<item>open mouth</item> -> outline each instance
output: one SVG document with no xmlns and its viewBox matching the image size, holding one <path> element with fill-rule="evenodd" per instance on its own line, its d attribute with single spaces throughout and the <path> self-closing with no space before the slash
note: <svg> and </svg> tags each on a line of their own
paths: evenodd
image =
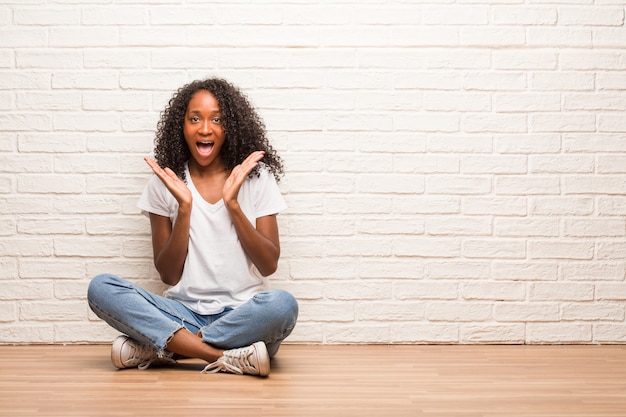
<svg viewBox="0 0 626 417">
<path fill-rule="evenodd" d="M 206 141 L 208 142 L 197 142 L 196 145 L 200 155 L 204 156 L 208 156 L 212 151 L 214 144 L 214 142 L 210 141 Z"/>
</svg>

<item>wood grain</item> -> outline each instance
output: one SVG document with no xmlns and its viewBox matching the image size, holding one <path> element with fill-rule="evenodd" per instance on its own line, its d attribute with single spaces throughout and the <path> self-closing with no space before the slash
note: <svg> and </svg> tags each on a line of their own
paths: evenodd
<svg viewBox="0 0 626 417">
<path fill-rule="evenodd" d="M 396 345 L 317 346 L 305 345 L 284 345 L 272 364 L 272 374 L 267 378 L 221 374 L 201 374 L 202 361 L 182 361 L 178 366 L 162 368 L 115 370 L 109 360 L 110 347 L 99 345 L 74 345 L 70 346 L 0 346 L 0 416 L 312 416 L 436 416 L 440 417 L 523 416 L 541 417 L 572 416 L 626 416 L 626 346 L 513 346 L 457 345 L 448 346 Z"/>
</svg>

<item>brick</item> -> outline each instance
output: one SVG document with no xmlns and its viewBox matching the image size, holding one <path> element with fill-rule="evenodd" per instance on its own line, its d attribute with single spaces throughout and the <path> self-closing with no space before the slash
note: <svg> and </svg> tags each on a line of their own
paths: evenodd
<svg viewBox="0 0 626 417">
<path fill-rule="evenodd" d="M 11 258 L 5 257 L 7 258 L 0 258 L 0 280 L 10 280 L 17 279 L 18 276 L 17 259 Z"/>
<path fill-rule="evenodd" d="M 460 197 L 438 196 L 430 196 L 426 197 L 422 196 L 412 196 L 402 195 L 394 198 L 393 205 L 394 211 L 403 214 L 453 214 L 460 213 Z"/>
<path fill-rule="evenodd" d="M 20 25 L 62 26 L 69 25 L 76 25 L 80 24 L 81 18 L 81 9 L 75 9 L 60 8 L 50 7 L 38 7 L 36 8 L 17 8 L 13 9 L 13 17 L 15 24 Z"/>
<path fill-rule="evenodd" d="M 533 26 L 548 25 L 554 25 L 557 21 L 557 10 L 550 7 L 538 7 L 528 6 L 524 7 L 514 6 L 495 6 L 492 11 L 493 13 L 493 22 L 498 25 L 529 25 Z"/>
<path fill-rule="evenodd" d="M 52 171 L 52 160 L 50 156 L 46 155 L 13 154 L 0 154 L 0 172 L 15 173 L 43 173 Z"/>
<path fill-rule="evenodd" d="M 517 216 L 525 216 L 527 213 L 527 199 L 524 197 L 496 197 L 492 196 L 488 197 L 472 196 L 463 197 L 461 207 L 462 213 L 466 215 L 494 215 Z"/>
<path fill-rule="evenodd" d="M 419 113 L 407 114 L 401 113 L 393 115 L 393 126 L 395 131 L 412 131 L 414 130 L 430 132 L 455 132 L 459 130 L 460 122 L 459 116 L 454 114 L 440 113 L 433 112 L 429 114 L 425 113 Z"/>
<path fill-rule="evenodd" d="M 542 303 L 536 302 L 534 303 L 506 302 L 495 303 L 494 310 L 494 319 L 499 322 L 553 322 L 559 320 L 559 305 L 555 303 Z"/>
<path fill-rule="evenodd" d="M 15 61 L 17 68 L 24 69 L 54 69 L 77 70 L 83 68 L 83 56 L 81 52 L 75 48 L 70 48 L 66 49 L 60 48 L 54 48 L 42 49 L 30 48 L 16 51 Z"/>
<path fill-rule="evenodd" d="M 463 135 L 463 137 L 445 136 L 436 136 L 430 136 L 428 142 L 428 151 L 433 152 L 476 153 L 489 152 L 493 149 L 491 136 L 473 135 Z"/>
<path fill-rule="evenodd" d="M 425 264 L 424 269 L 424 274 L 426 278 L 435 279 L 459 279 L 463 280 L 472 279 L 481 279 L 489 276 L 490 272 L 490 267 L 488 262 L 484 262 L 469 260 L 465 260 L 463 261 L 448 261 L 444 262 L 430 261 Z"/>
<path fill-rule="evenodd" d="M 570 303 L 564 304 L 561 308 L 561 316 L 562 320 L 590 321 L 623 321 L 625 316 L 625 308 L 623 303 L 596 303 Z"/>
<path fill-rule="evenodd" d="M 500 155 L 478 156 L 471 156 L 471 155 L 462 159 L 461 164 L 461 172 L 465 174 L 485 174 L 489 173 L 498 174 L 522 174 L 528 172 L 528 166 L 526 157 L 522 156 L 504 156 Z"/>
<path fill-rule="evenodd" d="M 594 202 L 592 198 L 584 197 L 538 197 L 530 199 L 530 213 L 534 215 L 589 215 L 593 212 Z"/>
<path fill-rule="evenodd" d="M 481 281 L 479 282 L 470 282 L 461 284 L 460 289 L 460 293 L 464 300 L 483 300 L 506 301 L 520 301 L 524 300 L 526 293 L 526 283 L 513 282 Z"/>
<path fill-rule="evenodd" d="M 491 110 L 491 98 L 490 94 L 473 92 L 472 93 L 444 92 L 440 91 L 436 93 L 428 93 L 424 94 L 423 103 L 423 109 L 430 111 L 455 111 L 478 112 Z"/>
<path fill-rule="evenodd" d="M 294 279 L 352 279 L 356 276 L 356 272 L 358 265 L 354 262 L 352 258 L 327 258 L 322 264 L 316 259 L 293 259 L 288 261 L 290 276 Z"/>
<path fill-rule="evenodd" d="M 59 234 L 76 235 L 83 234 L 85 230 L 84 221 L 81 219 L 60 219 L 21 219 L 18 221 L 17 228 L 19 234 L 26 235 L 46 235 Z"/>
<path fill-rule="evenodd" d="M 106 7 L 107 6 L 83 7 L 81 15 L 81 23 L 86 26 L 99 25 L 142 25 L 147 23 L 145 10 L 141 7 L 137 6 L 127 6 L 118 5 L 114 8 Z M 149 13 L 151 17 L 162 8 L 156 8 Z"/>
<path fill-rule="evenodd" d="M 84 67 L 88 69 L 95 69 L 101 71 L 104 69 L 145 69 L 149 67 L 151 62 L 151 56 L 149 51 L 135 48 L 130 49 L 118 48 L 99 48 L 95 49 L 87 49 L 84 53 Z"/>
<path fill-rule="evenodd" d="M 600 323 L 593 326 L 593 341 L 599 343 L 622 343 L 626 341 L 626 326 L 622 324 L 610 324 Z"/>
<path fill-rule="evenodd" d="M 383 322 L 404 321 L 411 321 L 423 319 L 425 308 L 424 303 L 418 302 L 408 302 L 399 303 L 391 301 L 389 302 L 375 302 L 370 301 L 366 302 L 356 302 L 356 319 L 360 321 L 379 321 Z"/>
<path fill-rule="evenodd" d="M 559 94 L 541 93 L 527 93 L 521 94 L 499 93 L 494 95 L 494 110 L 498 112 L 542 112 L 559 111 L 561 108 L 561 98 Z"/>
<path fill-rule="evenodd" d="M 421 176 L 400 174 L 363 174 L 356 177 L 355 192 L 380 193 L 409 194 L 424 193 L 424 184 Z"/>
<path fill-rule="evenodd" d="M 353 219 L 349 218 L 343 218 L 339 217 L 333 218 L 320 216 L 316 217 L 309 216 L 305 217 L 302 216 L 296 219 L 289 219 L 288 227 L 292 231 L 290 236 L 350 236 L 354 234 L 355 228 L 355 223 Z"/>
<path fill-rule="evenodd" d="M 569 259 L 573 260 L 582 259 L 591 259 L 593 256 L 593 242 L 569 240 L 559 240 L 547 241 L 531 240 L 528 244 L 528 256 L 532 259 Z"/>
<path fill-rule="evenodd" d="M 435 281 L 431 280 L 410 281 L 395 282 L 393 286 L 394 297 L 399 300 L 411 300 L 415 299 L 424 300 L 455 300 L 458 296 L 458 284 L 454 282 Z"/>
<path fill-rule="evenodd" d="M 592 173 L 594 170 L 594 161 L 593 157 L 581 155 L 568 155 L 564 156 L 550 155 L 548 156 L 543 155 L 531 156 L 529 157 L 530 173 Z"/>
<path fill-rule="evenodd" d="M 536 47 L 591 47 L 593 40 L 593 34 L 591 29 L 574 27 L 550 27 L 544 26 L 542 27 L 532 27 L 528 29 L 527 36 L 527 44 Z"/>
<path fill-rule="evenodd" d="M 496 194 L 503 195 L 544 195 L 559 194 L 560 190 L 560 182 L 558 177 L 543 175 L 530 176 L 512 175 L 503 175 L 497 177 L 495 183 L 495 188 Z"/>
<path fill-rule="evenodd" d="M 0 323 L 11 323 L 17 321 L 18 317 L 18 310 L 16 301 L 0 301 Z"/>
<path fill-rule="evenodd" d="M 92 237 L 64 237 L 54 239 L 54 253 L 58 256 L 89 257 L 93 258 L 104 257 L 110 257 L 119 256 L 121 250 L 118 238 Z"/>
<path fill-rule="evenodd" d="M 324 326 L 324 339 L 325 343 L 333 344 L 338 343 L 344 344 L 357 343 L 391 343 L 391 326 L 388 324 L 369 324 L 365 325 L 343 324 L 336 324 L 332 323 Z"/>
<path fill-rule="evenodd" d="M 473 26 L 461 27 L 460 32 L 460 38 L 459 45 L 467 47 L 519 47 L 524 45 L 526 41 L 526 31 L 522 28 L 506 27 L 508 28 Z"/>
<path fill-rule="evenodd" d="M 462 252 L 463 256 L 470 258 L 496 258 L 519 259 L 526 257 L 526 243 L 522 240 L 514 240 L 510 239 L 506 240 L 502 239 L 466 239 L 463 243 Z"/>
<path fill-rule="evenodd" d="M 529 74 L 529 84 L 533 90 L 542 91 L 590 91 L 594 89 L 594 76 L 592 72 L 587 73 L 583 72 L 573 71 L 545 72 L 540 71 Z M 603 75 L 598 74 L 598 77 L 603 77 Z"/>
<path fill-rule="evenodd" d="M 462 176 L 440 175 L 434 175 L 426 177 L 426 192 L 434 194 L 457 194 L 461 195 L 484 194 L 490 191 L 491 187 L 491 182 L 489 178 L 485 176 Z"/>
<path fill-rule="evenodd" d="M 448 258 L 457 257 L 460 253 L 460 246 L 459 239 L 453 238 L 425 238 L 421 237 L 407 238 L 397 238 L 393 243 L 393 249 L 392 253 L 397 256 L 439 257 Z"/>
<path fill-rule="evenodd" d="M 624 236 L 626 233 L 626 221 L 623 219 L 573 219 L 564 221 L 564 236 L 577 237 L 613 237 Z"/>
<path fill-rule="evenodd" d="M 534 71 L 549 70 L 554 70 L 557 66 L 558 58 L 555 52 L 536 50 L 532 51 L 521 49 L 510 48 L 506 50 L 496 50 L 493 55 L 493 67 L 498 70 L 530 70 Z"/>
<path fill-rule="evenodd" d="M 610 7 L 594 8 L 590 9 L 589 7 L 561 7 L 559 10 L 559 24 L 564 25 L 586 25 L 609 26 L 622 26 L 624 23 L 624 10 L 621 8 Z"/>
<path fill-rule="evenodd" d="M 0 47 L 5 48 L 21 48 L 25 47 L 29 48 L 38 47 L 46 47 L 46 28 L 34 27 L 5 27 L 0 30 Z"/>
<path fill-rule="evenodd" d="M 477 71 L 464 74 L 462 84 L 465 89 L 472 90 L 489 91 L 489 92 L 505 90 L 507 91 L 516 90 L 526 90 L 527 84 L 526 75 L 522 72 L 479 72 Z"/>
<path fill-rule="evenodd" d="M 563 280 L 572 281 L 623 281 L 626 277 L 625 264 L 622 262 L 570 262 L 561 267 L 560 274 Z"/>
<path fill-rule="evenodd" d="M 622 283 L 611 283 L 599 282 L 595 284 L 595 298 L 598 300 L 626 300 L 626 284 Z"/>
<path fill-rule="evenodd" d="M 613 194 L 622 195 L 626 194 L 626 182 L 623 177 L 618 175 L 588 176 L 577 175 L 575 176 L 567 176 L 562 179 L 562 189 L 565 194 Z"/>
<path fill-rule="evenodd" d="M 491 274 L 494 279 L 524 281 L 556 281 L 558 278 L 558 270 L 556 262 L 521 261 L 517 262 L 511 261 L 495 261 L 491 267 Z"/>
<path fill-rule="evenodd" d="M 17 344 L 26 341 L 33 343 L 49 343 L 54 340 L 54 328 L 52 323 L 23 323 L 19 326 L 17 326 L 13 323 L 8 323 L 4 324 L 0 324 L 0 339 L 5 343 L 13 343 Z"/>
<path fill-rule="evenodd" d="M 529 237 L 533 236 L 548 237 L 558 237 L 560 228 L 558 219 L 532 219 L 524 218 L 520 219 L 516 218 L 496 218 L 494 226 L 494 236 L 511 237 Z"/>
<path fill-rule="evenodd" d="M 536 282 L 529 285 L 529 300 L 534 301 L 591 301 L 594 297 L 594 285 L 585 283 L 559 282 Z M 596 289 L 599 284 L 596 284 Z"/>
<path fill-rule="evenodd" d="M 18 191 L 21 193 L 46 193 L 69 194 L 74 194 L 83 193 L 85 189 L 85 180 L 84 176 L 76 174 L 56 174 L 52 175 L 34 174 L 23 174 L 18 177 Z"/>
<path fill-rule="evenodd" d="M 26 116 L 22 114 L 0 114 L 0 123 L 5 131 L 47 131 L 52 130 L 52 120 L 47 114 L 30 114 Z"/>
<path fill-rule="evenodd" d="M 526 120 L 526 116 L 514 114 L 506 114 L 478 113 L 465 116 L 462 124 L 463 130 L 472 133 L 492 132 L 495 133 L 526 133 L 528 128 Z"/>
<path fill-rule="evenodd" d="M 597 169 L 598 173 L 605 174 L 626 174 L 626 155 L 618 155 L 602 156 L 602 155 L 597 158 Z"/>
<path fill-rule="evenodd" d="M 314 301 L 301 301 L 299 304 L 299 315 L 298 319 L 304 322 L 311 321 L 334 322 L 347 322 L 355 320 L 355 303 L 353 302 L 326 301 L 322 302 Z"/>
<path fill-rule="evenodd" d="M 426 231 L 427 235 L 440 236 L 450 235 L 455 236 L 487 236 L 492 234 L 492 220 L 486 217 L 482 218 L 478 217 L 460 217 L 458 218 L 443 217 L 439 218 L 430 218 L 426 220 Z"/>
<path fill-rule="evenodd" d="M 387 257 L 383 258 L 364 258 L 355 265 L 355 270 L 358 277 L 365 279 L 387 279 L 391 277 L 394 279 L 416 279 L 424 277 L 424 267 L 421 261 L 414 259 L 404 259 L 398 258 Z"/>
<path fill-rule="evenodd" d="M 426 174 L 439 173 L 448 173 L 452 174 L 459 173 L 460 159 L 459 157 L 451 156 L 442 156 L 419 154 L 402 154 L 393 156 L 393 163 L 394 171 L 401 173 L 422 173 Z"/>
<path fill-rule="evenodd" d="M 523 324 L 501 325 L 492 325 L 487 324 L 479 326 L 473 325 L 460 325 L 460 342 L 465 344 L 470 343 L 475 343 L 488 344 L 492 343 L 511 344 L 519 344 L 524 343 L 525 335 L 525 327 Z"/>
<path fill-rule="evenodd" d="M 396 219 L 389 219 L 381 220 L 377 218 L 375 219 L 369 219 L 365 218 L 357 221 L 356 229 L 358 233 L 374 235 L 399 234 L 409 234 L 413 235 L 418 234 L 423 234 L 425 229 L 422 220 L 408 219 L 404 218 Z"/>
<path fill-rule="evenodd" d="M 614 196 L 609 196 L 607 197 L 602 197 L 597 199 L 598 210 L 599 214 L 604 215 L 626 215 L 626 197 Z"/>
<path fill-rule="evenodd" d="M 526 328 L 526 342 L 531 344 L 560 343 L 588 343 L 592 341 L 592 326 L 588 324 L 564 323 L 529 323 Z"/>
<path fill-rule="evenodd" d="M 391 341 L 395 343 L 455 343 L 459 342 L 458 327 L 456 324 L 430 323 L 424 324 L 418 323 L 391 323 Z"/>
<path fill-rule="evenodd" d="M 97 323 L 88 323 L 78 324 L 74 323 L 70 326 L 63 323 L 57 324 L 53 324 L 54 340 L 53 338 L 54 343 L 64 344 L 75 343 L 95 343 L 108 344 L 118 336 L 121 334 L 119 332 L 103 322 L 99 322 Z"/>
<path fill-rule="evenodd" d="M 56 132 L 39 132 L 35 133 L 20 133 L 18 136 L 18 148 L 21 153 L 33 152 L 40 153 L 66 153 L 81 152 L 86 149 L 86 140 L 82 134 L 71 133 L 67 133 L 60 134 Z"/>
<path fill-rule="evenodd" d="M 44 279 L 55 280 L 56 283 L 63 282 L 59 280 L 74 280 L 84 278 L 85 272 L 85 261 L 82 259 L 66 259 L 33 257 L 31 258 L 23 258 L 19 260 L 19 276 L 23 279 Z"/>
<path fill-rule="evenodd" d="M 466 322 L 480 322 L 488 320 L 492 317 L 492 305 L 487 303 L 469 302 L 462 303 L 461 302 L 427 302 L 425 315 L 428 320 L 433 321 Z"/>
</svg>

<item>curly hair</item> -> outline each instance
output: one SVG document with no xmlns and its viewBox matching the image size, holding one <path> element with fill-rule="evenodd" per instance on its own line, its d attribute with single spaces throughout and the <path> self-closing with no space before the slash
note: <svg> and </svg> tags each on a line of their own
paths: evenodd
<svg viewBox="0 0 626 417">
<path fill-rule="evenodd" d="M 184 122 L 188 104 L 195 93 L 202 90 L 210 92 L 216 99 L 220 108 L 225 140 L 221 150 L 220 155 L 226 169 L 230 171 L 254 151 L 260 150 L 265 152 L 262 162 L 278 181 L 284 173 L 282 160 L 267 139 L 265 126 L 262 120 L 243 92 L 238 88 L 224 79 L 216 78 L 193 81 L 177 90 L 162 113 L 156 129 L 154 156 L 158 164 L 163 167 L 169 167 L 180 178 L 185 181 L 185 165 L 192 156 L 184 137 Z M 250 175 L 260 175 L 258 166 Z"/>
</svg>

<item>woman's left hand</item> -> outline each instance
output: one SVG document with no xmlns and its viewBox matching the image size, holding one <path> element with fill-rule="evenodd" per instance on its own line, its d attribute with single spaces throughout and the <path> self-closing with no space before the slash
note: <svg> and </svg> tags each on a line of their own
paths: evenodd
<svg viewBox="0 0 626 417">
<path fill-rule="evenodd" d="M 251 154 L 240 164 L 234 167 L 226 181 L 223 187 L 223 199 L 225 204 L 231 204 L 237 201 L 238 194 L 242 184 L 252 170 L 258 166 L 258 162 L 264 157 L 265 153 L 264 151 L 256 151 Z"/>
</svg>

